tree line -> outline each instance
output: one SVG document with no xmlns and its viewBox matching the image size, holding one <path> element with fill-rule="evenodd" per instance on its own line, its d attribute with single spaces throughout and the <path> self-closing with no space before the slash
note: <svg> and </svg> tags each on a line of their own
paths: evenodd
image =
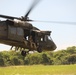
<svg viewBox="0 0 76 75">
<path fill-rule="evenodd" d="M 10 51 L 4 51 L 0 52 L 0 66 L 7 66 L 22 65 L 35 65 L 39 64 L 48 65 L 64 65 L 69 64 L 67 65 L 72 64 L 76 64 L 76 47 L 74 46 L 70 47 L 66 48 L 68 49 L 61 50 L 50 52 L 44 52 L 40 53 L 36 52 L 34 53 L 30 53 L 25 57 L 22 56 L 20 52 Z"/>
</svg>

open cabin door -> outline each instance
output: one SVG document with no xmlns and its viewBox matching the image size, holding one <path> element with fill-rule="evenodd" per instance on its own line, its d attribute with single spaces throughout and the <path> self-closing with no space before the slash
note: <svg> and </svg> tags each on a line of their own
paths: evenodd
<svg viewBox="0 0 76 75">
<path fill-rule="evenodd" d="M 19 41 L 23 41 L 24 34 L 24 30 L 22 28 L 9 25 L 8 26 L 8 38 L 12 40 Z"/>
</svg>

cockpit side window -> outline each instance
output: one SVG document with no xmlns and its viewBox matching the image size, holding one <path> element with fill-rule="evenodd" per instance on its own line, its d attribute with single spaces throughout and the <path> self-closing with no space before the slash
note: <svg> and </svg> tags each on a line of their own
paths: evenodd
<svg viewBox="0 0 76 75">
<path fill-rule="evenodd" d="M 45 41 L 47 41 L 48 38 L 47 35 L 45 35 L 44 40 Z"/>
<path fill-rule="evenodd" d="M 46 42 L 48 38 L 46 35 L 42 37 L 41 36 L 41 41 L 45 41 Z"/>
<path fill-rule="evenodd" d="M 42 41 L 44 41 L 42 37 L 41 40 Z"/>
<path fill-rule="evenodd" d="M 53 39 L 49 36 L 47 35 L 46 35 L 42 37 L 41 36 L 41 41 L 45 41 L 45 42 Z"/>
</svg>

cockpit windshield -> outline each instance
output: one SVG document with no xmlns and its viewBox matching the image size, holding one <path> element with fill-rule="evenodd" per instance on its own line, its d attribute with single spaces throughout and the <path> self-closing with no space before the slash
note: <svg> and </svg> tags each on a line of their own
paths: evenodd
<svg viewBox="0 0 76 75">
<path fill-rule="evenodd" d="M 52 40 L 51 36 L 48 36 L 47 34 L 48 40 Z"/>
<path fill-rule="evenodd" d="M 44 41 L 52 40 L 51 36 L 47 35 L 46 34 L 43 38 L 43 42 Z"/>
</svg>

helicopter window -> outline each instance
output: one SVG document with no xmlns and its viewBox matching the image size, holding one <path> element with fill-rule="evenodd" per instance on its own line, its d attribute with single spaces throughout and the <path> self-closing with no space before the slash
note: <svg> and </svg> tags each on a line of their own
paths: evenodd
<svg viewBox="0 0 76 75">
<path fill-rule="evenodd" d="M 44 35 L 43 40 L 46 41 L 46 36 L 45 37 Z"/>
<path fill-rule="evenodd" d="M 24 34 L 23 35 L 23 30 L 20 28 L 15 27 L 13 26 L 9 26 L 9 30 L 10 34 L 18 35 L 23 36 Z"/>
<path fill-rule="evenodd" d="M 41 37 L 41 41 L 43 41 L 52 40 L 50 36 L 46 35 L 42 38 Z"/>
<path fill-rule="evenodd" d="M 12 34 L 16 34 L 16 28 L 12 26 L 11 28 L 9 25 L 9 32 Z"/>
<path fill-rule="evenodd" d="M 26 40 L 28 40 L 28 36 L 27 35 Z"/>
<path fill-rule="evenodd" d="M 21 28 L 17 28 L 17 35 L 23 35 L 23 30 Z"/>
<path fill-rule="evenodd" d="M 41 41 L 47 41 L 47 40 L 46 36 L 42 36 L 44 37 L 41 37 Z"/>
<path fill-rule="evenodd" d="M 41 38 L 41 41 L 43 41 L 43 38 Z"/>
<path fill-rule="evenodd" d="M 47 36 L 48 38 L 48 40 L 52 40 L 53 39 L 49 36 Z"/>
</svg>

